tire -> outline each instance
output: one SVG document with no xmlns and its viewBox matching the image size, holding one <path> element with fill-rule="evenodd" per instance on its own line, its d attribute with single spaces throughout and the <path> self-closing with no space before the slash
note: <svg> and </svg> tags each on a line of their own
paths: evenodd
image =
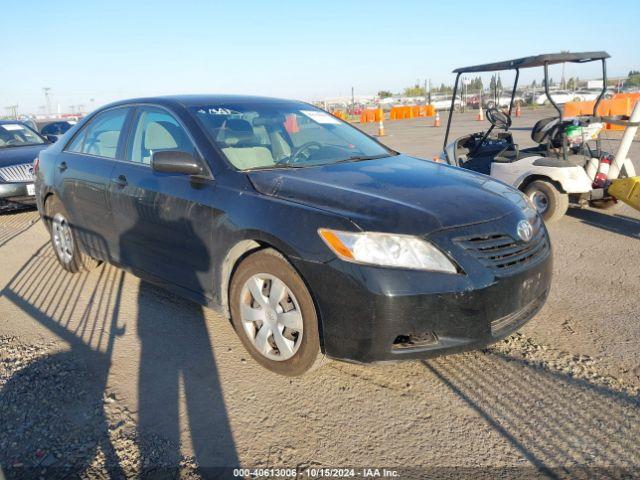
<svg viewBox="0 0 640 480">
<path fill-rule="evenodd" d="M 600 199 L 598 200 L 592 200 L 589 202 L 589 206 L 596 209 L 608 210 L 613 208 L 617 206 L 617 202 L 615 200 L 611 199 Z"/>
<path fill-rule="evenodd" d="M 57 197 L 51 196 L 45 203 L 46 221 L 50 234 L 52 247 L 61 266 L 66 270 L 72 273 L 76 273 L 82 271 L 90 271 L 96 267 L 101 263 L 81 251 L 77 237 L 73 227 L 68 220 L 69 217 L 62 204 Z"/>
<path fill-rule="evenodd" d="M 567 194 L 559 191 L 552 183 L 542 180 L 535 180 L 525 188 L 524 192 L 531 200 L 546 223 L 553 223 L 562 217 L 567 211 L 569 202 Z"/>
<path fill-rule="evenodd" d="M 299 376 L 322 365 L 324 357 L 320 349 L 317 312 L 311 295 L 302 279 L 286 259 L 279 253 L 271 249 L 264 249 L 250 255 L 241 262 L 234 273 L 230 284 L 229 297 L 232 324 L 245 348 L 258 363 L 272 372 L 287 376 Z M 276 298 L 271 298 L 273 288 L 284 293 Z M 288 327 L 281 321 L 288 313 Z"/>
</svg>

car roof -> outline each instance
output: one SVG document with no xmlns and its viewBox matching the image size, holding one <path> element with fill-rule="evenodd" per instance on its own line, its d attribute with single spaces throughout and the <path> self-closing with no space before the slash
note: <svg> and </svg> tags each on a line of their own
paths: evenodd
<svg viewBox="0 0 640 480">
<path fill-rule="evenodd" d="M 191 94 L 189 95 L 172 95 L 136 98 L 118 101 L 107 106 L 109 107 L 140 103 L 153 103 L 167 106 L 178 105 L 185 107 L 193 107 L 205 105 L 236 104 L 271 103 L 306 103 L 296 100 L 285 99 L 259 96 L 239 95 L 213 94 Z"/>
<path fill-rule="evenodd" d="M 568 62 L 575 63 L 582 63 L 605 59 L 610 57 L 609 53 L 602 51 L 596 52 L 582 52 L 570 53 L 572 52 L 545 54 L 492 63 L 460 68 L 453 70 L 453 73 L 480 72 L 484 72 L 538 67 L 542 66 Z"/>
</svg>

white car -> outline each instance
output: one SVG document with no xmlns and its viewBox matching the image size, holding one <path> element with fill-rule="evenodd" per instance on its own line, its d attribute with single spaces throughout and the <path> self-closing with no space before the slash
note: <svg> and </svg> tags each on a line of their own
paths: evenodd
<svg viewBox="0 0 640 480">
<path fill-rule="evenodd" d="M 511 93 L 502 93 L 497 99 L 497 105 L 500 108 L 510 107 L 509 106 L 511 102 Z M 485 108 L 491 108 L 496 106 L 496 100 L 492 95 L 487 95 L 483 100 Z M 524 102 L 523 97 L 519 95 L 515 95 L 513 105 L 515 106 L 519 103 L 522 105 Z"/>
<path fill-rule="evenodd" d="M 430 104 L 437 110 L 449 110 L 451 106 L 451 98 L 444 96 L 432 96 Z M 462 103 L 461 99 L 457 96 L 454 103 L 454 110 L 460 110 Z"/>
<path fill-rule="evenodd" d="M 574 93 L 580 98 L 580 101 L 592 101 L 597 99 L 601 92 L 601 89 L 581 89 L 583 90 L 578 90 Z M 613 98 L 614 92 L 610 90 L 606 90 L 603 98 L 608 99 Z"/>
<path fill-rule="evenodd" d="M 564 104 L 573 101 L 581 101 L 582 99 L 578 93 L 566 90 L 553 90 L 555 91 L 550 91 L 550 95 L 554 102 L 558 104 Z M 533 102 L 538 105 L 543 105 L 548 104 L 549 100 L 544 92 L 536 96 Z"/>
</svg>

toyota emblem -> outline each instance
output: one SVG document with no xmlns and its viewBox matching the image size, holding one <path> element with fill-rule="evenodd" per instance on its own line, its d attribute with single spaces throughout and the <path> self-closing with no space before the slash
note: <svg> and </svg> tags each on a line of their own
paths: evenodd
<svg viewBox="0 0 640 480">
<path fill-rule="evenodd" d="M 522 219 L 517 225 L 517 231 L 519 238 L 525 242 L 530 241 L 533 235 L 533 229 L 528 221 Z"/>
</svg>

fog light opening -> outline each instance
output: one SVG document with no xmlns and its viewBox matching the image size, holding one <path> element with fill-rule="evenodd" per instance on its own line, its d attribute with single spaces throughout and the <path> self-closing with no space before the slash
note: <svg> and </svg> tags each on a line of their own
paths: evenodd
<svg viewBox="0 0 640 480">
<path fill-rule="evenodd" d="M 419 348 L 425 347 L 437 344 L 439 341 L 437 335 L 433 332 L 424 332 L 426 333 L 398 335 L 394 341 L 392 347 L 395 350 Z"/>
</svg>

